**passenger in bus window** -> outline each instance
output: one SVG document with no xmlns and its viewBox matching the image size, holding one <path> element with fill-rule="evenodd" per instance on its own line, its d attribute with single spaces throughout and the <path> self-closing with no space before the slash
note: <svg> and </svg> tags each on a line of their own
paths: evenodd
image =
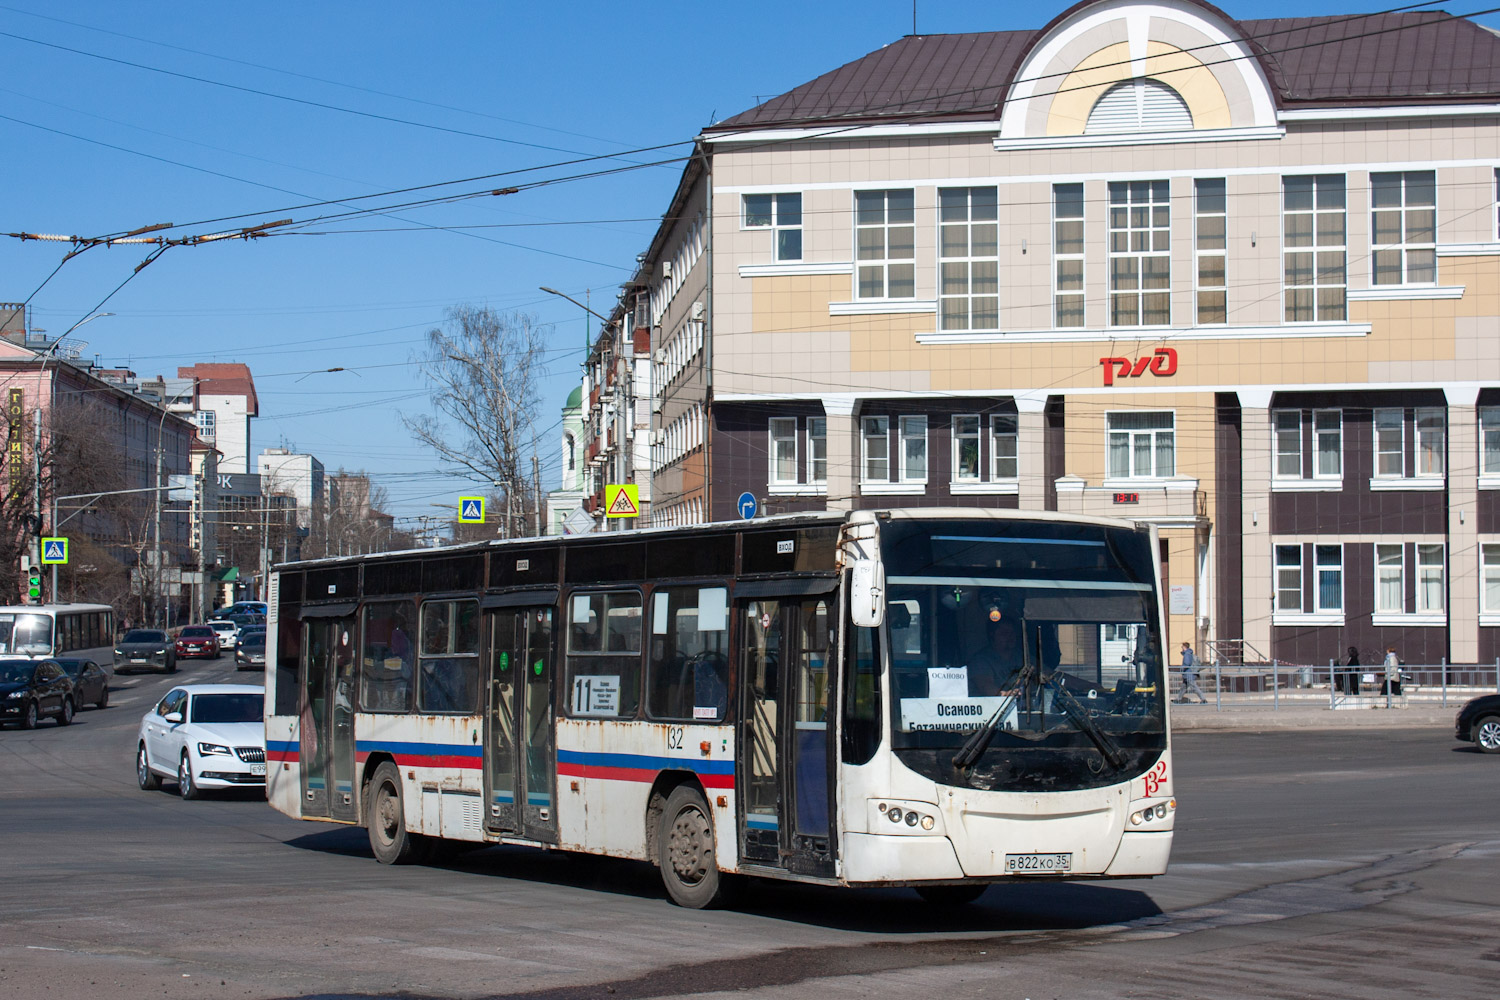
<svg viewBox="0 0 1500 1000">
<path fill-rule="evenodd" d="M 988 622 L 986 643 L 968 658 L 968 680 L 970 696 L 997 696 L 1006 691 L 1023 665 L 1023 660 L 1017 626 L 1009 618 Z"/>
</svg>

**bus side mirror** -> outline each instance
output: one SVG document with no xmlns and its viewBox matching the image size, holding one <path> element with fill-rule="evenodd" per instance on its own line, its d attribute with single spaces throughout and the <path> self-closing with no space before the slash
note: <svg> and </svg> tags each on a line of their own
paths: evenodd
<svg viewBox="0 0 1500 1000">
<path fill-rule="evenodd" d="M 885 593 L 883 564 L 872 560 L 859 560 L 852 563 L 849 597 L 852 623 L 856 626 L 874 628 L 882 625 L 885 608 Z"/>
</svg>

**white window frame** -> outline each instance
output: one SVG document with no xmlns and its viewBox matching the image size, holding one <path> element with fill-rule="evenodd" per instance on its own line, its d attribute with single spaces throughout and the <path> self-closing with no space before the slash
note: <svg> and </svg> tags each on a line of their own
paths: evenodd
<svg viewBox="0 0 1500 1000">
<path fill-rule="evenodd" d="M 990 417 L 991 427 L 991 480 L 1002 482 L 1017 482 L 1019 478 L 1018 425 L 1018 415 L 1010 413 L 992 413 Z M 1010 474 L 1002 474 L 1001 470 L 1005 466 L 1011 466 L 1015 471 Z M 1006 449 L 1002 455 L 1002 448 Z"/>
<path fill-rule="evenodd" d="M 216 438 L 216 411 L 212 409 L 198 409 L 195 413 L 195 421 L 200 439 L 207 441 Z"/>
<path fill-rule="evenodd" d="M 1112 327 L 1169 326 L 1171 322 L 1171 205 L 1170 182 L 1166 180 L 1108 181 L 1106 228 L 1109 294 L 1108 303 L 1108 325 Z M 1165 285 L 1146 288 L 1147 266 L 1165 265 Z M 1148 320 L 1147 297 L 1165 302 L 1165 315 Z M 1121 265 L 1134 265 L 1134 286 L 1119 285 Z M 1135 303 L 1124 316 L 1121 303 L 1128 300 Z"/>
<path fill-rule="evenodd" d="M 1313 478 L 1321 480 L 1342 480 L 1344 471 L 1343 454 L 1342 411 L 1338 409 L 1313 409 L 1312 438 L 1311 442 L 1313 467 Z M 1337 457 L 1337 469 L 1328 473 L 1320 468 L 1320 461 L 1322 454 L 1320 443 L 1320 435 L 1326 432 L 1326 427 L 1320 427 L 1320 418 L 1327 418 L 1331 415 L 1336 421 L 1336 432 L 1338 440 Z"/>
<path fill-rule="evenodd" d="M 1275 611 L 1286 614 L 1303 614 L 1305 599 L 1303 549 L 1302 544 L 1278 544 L 1273 547 L 1273 598 Z M 1297 594 L 1297 603 L 1295 607 L 1289 607 L 1283 604 L 1282 593 L 1293 591 Z M 1295 573 L 1295 587 L 1283 586 L 1283 572 L 1290 574 Z M 1295 553 L 1295 562 L 1284 562 L 1282 556 L 1287 553 Z"/>
<path fill-rule="evenodd" d="M 828 457 L 827 450 L 827 416 L 818 416 L 807 418 L 808 456 L 807 471 L 809 485 L 826 486 Z M 818 473 L 819 463 L 822 467 L 820 476 Z"/>
<path fill-rule="evenodd" d="M 1417 614 L 1441 615 L 1446 613 L 1446 547 L 1441 543 L 1417 543 L 1416 548 L 1416 610 Z M 1436 604 L 1429 600 L 1428 581 L 1435 572 Z M 1429 558 L 1435 554 L 1435 562 Z"/>
<path fill-rule="evenodd" d="M 1052 265 L 1053 321 L 1056 328 L 1080 329 L 1086 326 L 1086 304 L 1087 270 L 1086 260 L 1087 240 L 1085 189 L 1082 183 L 1053 185 L 1053 261 Z M 1078 192 L 1079 215 L 1059 215 L 1060 193 L 1066 190 L 1070 192 L 1075 188 Z M 1077 252 L 1061 252 L 1063 225 L 1076 223 L 1078 229 Z M 1063 289 L 1061 278 L 1061 265 L 1076 262 L 1078 269 L 1078 287 Z M 1077 322 L 1065 325 L 1062 320 L 1062 304 L 1064 299 L 1077 301 Z"/>
<path fill-rule="evenodd" d="M 1370 239 L 1371 243 L 1370 264 L 1371 286 L 1388 287 L 1405 286 L 1426 287 L 1435 285 L 1437 276 L 1436 256 L 1438 207 L 1436 203 L 1438 195 L 1435 170 L 1421 171 L 1372 171 L 1370 175 Z M 1401 240 L 1395 243 L 1377 244 L 1376 215 L 1393 212 L 1400 216 Z M 1399 179 L 1400 205 L 1376 207 L 1376 177 Z M 1408 189 L 1414 177 L 1431 177 L 1432 205 L 1408 205 Z M 1377 263 L 1378 254 L 1397 253 L 1400 261 L 1400 281 L 1381 281 Z M 1408 232 L 1412 216 L 1420 213 L 1431 213 L 1432 224 L 1429 241 L 1414 241 L 1409 239 Z M 1418 280 L 1411 280 L 1413 252 L 1426 255 L 1431 276 Z"/>
<path fill-rule="evenodd" d="M 1283 480 L 1299 480 L 1304 478 L 1303 463 L 1306 449 L 1303 422 L 1303 412 L 1299 409 L 1279 409 L 1272 411 L 1271 418 L 1273 478 Z M 1296 433 L 1296 474 L 1281 471 L 1281 458 L 1292 453 L 1283 447 L 1283 435 L 1284 429 L 1281 425 L 1287 419 L 1294 420 Z"/>
<path fill-rule="evenodd" d="M 976 483 L 982 480 L 983 470 L 984 417 L 978 414 L 956 414 L 951 417 L 952 461 L 951 466 L 953 483 Z M 972 475 L 967 475 L 962 472 L 962 442 L 970 442 L 973 450 L 974 469 Z M 972 430 L 960 430 L 961 422 L 972 422 Z"/>
<path fill-rule="evenodd" d="M 1374 477 L 1378 479 L 1396 479 L 1405 478 L 1404 440 L 1405 430 L 1405 409 L 1400 407 L 1374 409 L 1372 415 L 1372 431 L 1374 458 Z M 1390 450 L 1382 447 L 1381 422 L 1383 416 L 1387 419 L 1394 417 L 1396 436 L 1396 447 L 1395 452 L 1397 471 L 1391 472 L 1382 470 L 1382 457 L 1390 454 Z"/>
<path fill-rule="evenodd" d="M 1500 542 L 1488 542 L 1480 545 L 1480 585 L 1481 611 L 1485 614 L 1500 617 Z M 1497 597 L 1493 603 L 1488 599 L 1491 592 L 1491 581 Z M 1500 624 L 1500 622 L 1493 622 L 1489 624 Z"/>
<path fill-rule="evenodd" d="M 863 301 L 910 301 L 916 297 L 915 273 L 915 190 L 911 188 L 887 189 L 853 191 L 854 247 L 854 298 Z M 903 195 L 911 200 L 910 218 L 892 221 L 891 195 Z M 880 222 L 864 221 L 861 206 L 861 197 L 868 199 L 873 196 L 880 196 Z M 862 256 L 861 233 L 880 233 L 881 256 Z M 899 230 L 909 234 L 911 252 L 909 256 L 892 256 L 892 234 Z M 909 294 L 891 295 L 893 271 L 904 269 L 912 288 Z M 880 278 L 880 294 L 863 294 L 863 273 L 878 271 Z"/>
<path fill-rule="evenodd" d="M 1152 410 L 1148 411 L 1106 411 L 1106 426 L 1105 457 L 1106 479 L 1113 481 L 1140 481 L 1169 479 L 1176 477 L 1176 437 L 1175 410 Z M 1112 426 L 1113 418 L 1125 416 L 1145 416 L 1151 414 L 1163 414 L 1170 417 L 1172 426 L 1157 428 L 1116 428 Z M 1110 465 L 1110 455 L 1113 438 L 1117 435 L 1126 435 L 1129 470 L 1125 476 L 1115 475 Z M 1140 436 L 1150 437 L 1149 450 L 1151 458 L 1151 473 L 1146 475 L 1138 474 L 1136 464 L 1136 439 Z M 1172 470 L 1165 472 L 1158 469 L 1157 457 L 1159 446 L 1157 436 L 1163 434 L 1170 435 L 1172 448 Z"/>
<path fill-rule="evenodd" d="M 1348 216 L 1347 183 L 1344 174 L 1283 176 L 1282 235 L 1282 268 L 1283 320 L 1288 323 L 1315 323 L 1346 322 L 1348 314 L 1347 293 L 1348 271 Z M 1312 179 L 1313 208 L 1289 210 L 1287 182 Z M 1338 243 L 1319 243 L 1320 219 L 1334 215 L 1342 216 L 1342 240 Z M 1292 258 L 1299 255 L 1309 255 L 1309 281 L 1295 284 L 1290 281 L 1289 264 Z M 1309 243 L 1293 245 L 1289 235 L 1291 219 L 1307 215 L 1310 228 Z M 1319 256 L 1338 254 L 1342 262 L 1339 267 L 1339 281 L 1325 280 Z M 1323 310 L 1319 303 L 1319 292 L 1323 290 L 1337 290 L 1340 294 L 1340 307 L 1336 310 Z M 1301 313 L 1293 300 L 1293 291 L 1311 289 L 1311 314 L 1307 315 Z M 1331 191 L 1336 183 L 1340 194 L 1340 206 L 1335 208 L 1319 208 L 1319 201 L 1325 189 Z"/>
<path fill-rule="evenodd" d="M 768 480 L 769 485 L 796 485 L 799 481 L 800 450 L 799 446 L 798 419 L 794 417 L 771 417 L 768 422 L 768 455 L 769 459 Z M 782 447 L 790 445 L 791 474 L 789 478 L 779 475 L 778 468 L 784 455 Z M 789 424 L 790 429 L 789 433 L 785 432 Z"/>
<path fill-rule="evenodd" d="M 773 257 L 778 262 L 802 261 L 804 253 L 803 230 L 802 194 L 798 192 L 747 194 L 742 196 L 741 230 L 759 230 L 768 229 L 772 232 Z M 750 209 L 751 199 L 769 199 L 770 211 L 763 216 L 769 221 L 752 223 Z M 782 234 L 796 233 L 796 255 L 783 252 Z M 787 216 L 794 216 L 795 222 L 787 221 Z M 794 212 L 791 203 L 793 198 L 796 203 Z"/>
<path fill-rule="evenodd" d="M 1194 181 L 1194 320 L 1198 326 L 1215 326 L 1227 324 L 1227 178 L 1201 178 Z M 1223 296 L 1223 318 L 1204 320 L 1204 295 Z M 1221 207 L 1211 211 L 1204 210 L 1205 185 L 1219 185 L 1217 196 Z M 1219 270 L 1218 284 L 1204 284 L 1203 264 L 1217 259 Z M 1220 230 L 1217 236 L 1204 234 L 1204 222 L 1217 220 Z"/>
<path fill-rule="evenodd" d="M 938 227 L 937 238 L 938 260 L 938 322 L 940 331 L 999 330 L 1000 300 L 998 254 L 998 187 L 973 187 L 939 188 L 938 193 Z M 976 293 L 976 272 L 987 267 L 992 271 L 993 290 Z M 977 323 L 975 304 L 980 301 L 993 302 L 993 323 Z M 961 270 L 963 291 L 949 292 L 949 274 L 958 275 Z M 949 255 L 949 238 L 962 236 L 963 252 Z M 975 253 L 975 245 L 984 246 L 986 234 L 991 253 Z M 975 194 L 988 195 L 988 204 L 976 203 Z M 961 306 L 963 310 L 962 321 L 949 311 Z"/>
<path fill-rule="evenodd" d="M 1405 545 L 1399 542 L 1392 543 L 1377 543 L 1373 546 L 1375 569 L 1374 613 L 1381 615 L 1396 615 L 1405 613 Z M 1382 602 L 1382 594 L 1393 569 L 1396 588 L 1396 600 L 1394 606 Z M 1386 561 L 1393 554 L 1395 558 L 1394 564 Z"/>
<path fill-rule="evenodd" d="M 890 416 L 861 416 L 861 483 L 886 483 L 891 481 L 890 434 Z M 885 474 L 883 479 L 870 475 L 872 457 L 884 464 Z M 871 441 L 878 437 L 883 443 L 882 454 L 871 456 Z M 878 433 L 872 433 L 872 427 L 879 427 Z"/>
<path fill-rule="evenodd" d="M 1343 547 L 1342 543 L 1313 545 L 1313 601 L 1315 614 L 1343 614 L 1346 601 L 1345 593 Z M 1339 595 L 1337 606 L 1324 606 L 1322 596 L 1322 573 L 1331 567 L 1331 571 L 1338 573 Z M 1325 563 L 1321 560 L 1327 550 L 1336 550 L 1338 554 L 1338 563 Z"/>
<path fill-rule="evenodd" d="M 1482 479 L 1493 477 L 1500 481 L 1500 406 L 1483 406 L 1478 408 L 1477 416 L 1479 425 L 1479 474 Z"/>
<path fill-rule="evenodd" d="M 1415 409 L 1414 418 L 1415 449 L 1414 456 L 1414 474 L 1419 477 L 1429 477 L 1440 478 L 1446 475 L 1447 422 L 1445 409 L 1440 407 L 1420 407 Z M 1437 424 L 1436 430 L 1430 425 L 1424 429 L 1423 424 L 1424 418 Z M 1428 464 L 1423 460 L 1435 456 L 1435 462 Z"/>
<path fill-rule="evenodd" d="M 928 434 L 928 419 L 926 415 L 903 415 L 898 418 L 898 451 L 899 481 L 903 483 L 927 484 L 931 462 Z M 921 444 L 922 456 L 920 475 L 908 466 L 908 444 L 919 440 Z"/>
</svg>

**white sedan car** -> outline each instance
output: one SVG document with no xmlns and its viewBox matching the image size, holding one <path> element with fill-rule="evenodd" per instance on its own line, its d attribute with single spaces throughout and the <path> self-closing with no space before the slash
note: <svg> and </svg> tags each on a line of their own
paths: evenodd
<svg viewBox="0 0 1500 1000">
<path fill-rule="evenodd" d="M 226 651 L 236 648 L 239 628 L 233 621 L 218 619 L 204 623 L 219 635 L 221 649 Z"/>
<path fill-rule="evenodd" d="M 164 778 L 176 782 L 183 799 L 197 798 L 204 790 L 265 785 L 266 771 L 263 712 L 264 690 L 260 686 L 228 684 L 198 684 L 173 687 L 142 719 L 137 743 L 136 766 L 139 786 L 144 790 L 155 790 Z"/>
</svg>

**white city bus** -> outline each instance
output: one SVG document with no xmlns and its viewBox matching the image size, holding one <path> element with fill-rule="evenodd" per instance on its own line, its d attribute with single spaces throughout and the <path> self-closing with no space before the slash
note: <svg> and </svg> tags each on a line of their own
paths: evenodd
<svg viewBox="0 0 1500 1000">
<path fill-rule="evenodd" d="M 114 643 L 114 609 L 108 605 L 59 603 L 55 604 L 0 606 L 0 657 L 39 659 L 48 658 L 73 658 L 93 661 L 107 672 L 112 672 Z"/>
<path fill-rule="evenodd" d="M 1001 879 L 1143 877 L 1165 871 L 1176 813 L 1168 737 L 1157 536 L 1152 526 L 1119 520 L 986 510 L 895 510 L 785 516 L 733 524 L 524 540 L 288 564 L 272 577 L 267 662 L 268 801 L 296 818 L 364 825 L 380 862 L 414 862 L 448 841 L 519 844 L 653 861 L 673 899 L 686 906 L 719 905 L 737 874 L 848 886 L 909 885 L 932 901 L 964 902 Z"/>
</svg>

